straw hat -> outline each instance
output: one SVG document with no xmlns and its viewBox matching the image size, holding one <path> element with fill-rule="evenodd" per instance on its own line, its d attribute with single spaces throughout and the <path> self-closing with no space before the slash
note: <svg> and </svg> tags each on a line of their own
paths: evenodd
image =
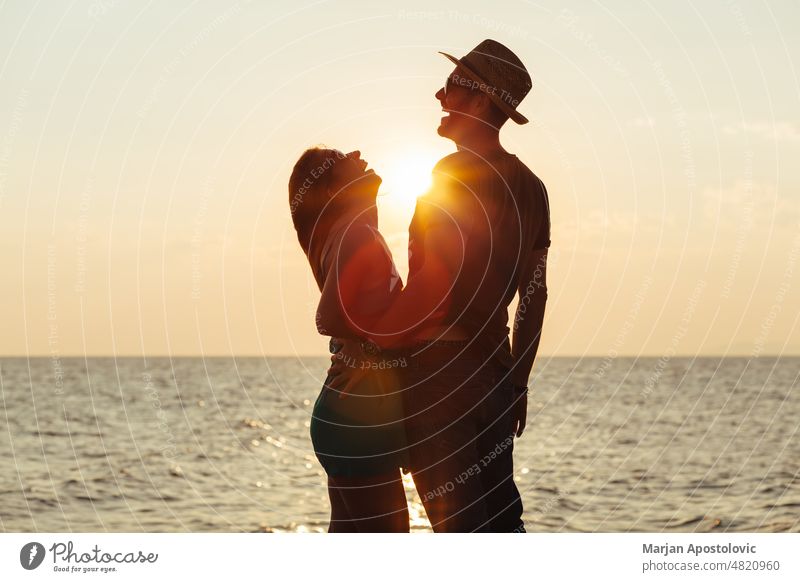
<svg viewBox="0 0 800 582">
<path fill-rule="evenodd" d="M 439 52 L 459 67 L 472 82 L 469 86 L 478 89 L 487 94 L 494 103 L 515 122 L 519 124 L 526 124 L 529 120 L 515 109 L 532 87 L 531 77 L 520 59 L 507 47 L 492 39 L 486 39 L 466 55 L 460 59 L 443 52 Z"/>
</svg>

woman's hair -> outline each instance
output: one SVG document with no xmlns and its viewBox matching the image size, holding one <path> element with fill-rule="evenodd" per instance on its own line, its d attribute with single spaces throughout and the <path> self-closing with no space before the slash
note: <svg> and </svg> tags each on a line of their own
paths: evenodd
<svg viewBox="0 0 800 582">
<path fill-rule="evenodd" d="M 331 181 L 333 165 L 343 157 L 337 150 L 315 147 L 306 150 L 300 157 L 294 167 L 288 183 L 289 195 L 289 204 L 293 222 L 301 246 L 307 254 L 312 237 L 323 237 L 327 235 L 327 231 L 334 213 L 330 207 L 332 201 L 326 194 Z"/>
</svg>

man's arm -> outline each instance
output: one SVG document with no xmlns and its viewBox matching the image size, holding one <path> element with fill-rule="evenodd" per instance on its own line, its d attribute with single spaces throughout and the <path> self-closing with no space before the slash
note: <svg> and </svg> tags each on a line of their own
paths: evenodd
<svg viewBox="0 0 800 582">
<path fill-rule="evenodd" d="M 429 227 L 424 235 L 425 261 L 419 272 L 409 280 L 396 301 L 374 327 L 374 333 L 370 334 L 370 339 L 384 349 L 402 345 L 412 338 L 423 324 L 437 324 L 443 317 L 456 274 L 463 264 L 464 256 L 464 234 L 453 222 L 441 221 Z"/>
<path fill-rule="evenodd" d="M 426 246 L 425 262 L 418 273 L 408 283 L 390 308 L 378 322 L 371 327 L 372 331 L 366 338 L 384 349 L 407 345 L 423 324 L 439 323 L 442 319 L 455 276 L 463 261 L 463 244 L 456 245 L 461 250 L 453 250 L 453 238 L 458 232 L 458 227 L 438 224 L 427 229 L 424 242 Z M 332 357 L 332 365 L 328 372 L 332 377 L 328 386 L 343 398 L 354 386 L 358 377 L 358 372 L 348 371 L 344 362 L 357 361 L 366 357 L 351 344 Z"/>
<path fill-rule="evenodd" d="M 513 324 L 512 353 L 515 361 L 511 376 L 511 380 L 515 389 L 527 386 L 540 341 L 547 297 L 546 272 L 547 256 L 548 248 L 532 251 L 522 272 L 518 286 L 519 300 Z M 527 411 L 527 391 L 521 391 L 515 404 L 516 435 L 520 437 L 525 427 Z"/>
<path fill-rule="evenodd" d="M 407 284 L 396 301 L 378 323 L 370 339 L 383 348 L 397 347 L 407 344 L 417 333 L 423 325 L 439 325 L 443 319 L 457 274 L 463 268 L 465 247 L 472 223 L 472 195 L 462 182 L 464 176 L 443 160 L 438 163 L 432 174 L 432 185 L 429 193 L 418 199 L 414 220 L 423 234 L 418 242 L 423 259 L 421 267 L 408 279 Z"/>
<path fill-rule="evenodd" d="M 519 301 L 514 319 L 512 339 L 512 354 L 515 360 L 515 366 L 511 376 L 512 382 L 518 386 L 526 386 L 537 353 L 540 340 L 547 297 L 546 270 L 548 249 L 540 249 L 531 252 L 526 268 L 523 272 L 518 285 Z"/>
</svg>

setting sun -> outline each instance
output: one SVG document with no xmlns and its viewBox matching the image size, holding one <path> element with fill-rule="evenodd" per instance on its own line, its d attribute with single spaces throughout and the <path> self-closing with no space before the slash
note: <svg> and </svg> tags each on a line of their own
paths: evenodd
<svg viewBox="0 0 800 582">
<path fill-rule="evenodd" d="M 434 154 L 429 154 L 425 152 L 406 152 L 392 159 L 391 165 L 378 171 L 383 179 L 380 193 L 386 196 L 387 201 L 391 201 L 400 206 L 413 206 L 417 197 L 425 193 L 431 183 L 431 173 L 438 157 Z"/>
</svg>

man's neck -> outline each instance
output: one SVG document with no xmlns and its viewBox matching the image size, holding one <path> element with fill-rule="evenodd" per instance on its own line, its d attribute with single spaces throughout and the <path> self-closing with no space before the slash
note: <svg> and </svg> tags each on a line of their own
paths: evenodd
<svg viewBox="0 0 800 582">
<path fill-rule="evenodd" d="M 497 153 L 507 153 L 502 146 L 499 139 L 499 130 L 487 127 L 485 130 L 477 132 L 459 139 L 456 143 L 458 151 L 469 151 L 485 157 Z"/>
</svg>

